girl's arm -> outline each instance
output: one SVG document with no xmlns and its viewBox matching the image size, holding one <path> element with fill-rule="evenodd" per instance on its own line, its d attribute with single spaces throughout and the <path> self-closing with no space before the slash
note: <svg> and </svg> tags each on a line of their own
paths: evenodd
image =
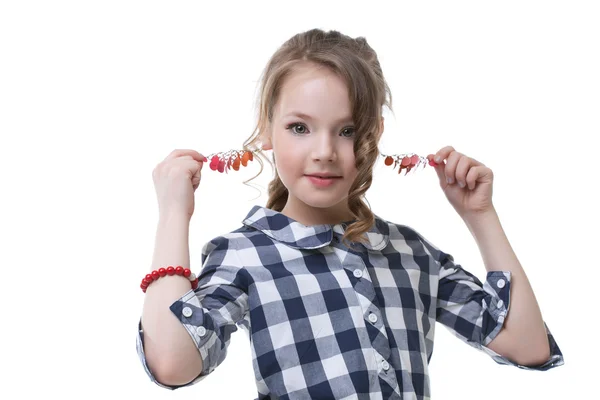
<svg viewBox="0 0 600 400">
<path fill-rule="evenodd" d="M 541 365 L 550 358 L 550 350 L 547 332 L 540 310 L 530 283 L 505 234 L 495 208 L 491 211 L 464 217 L 463 219 L 474 238 L 479 248 L 487 271 L 511 271 L 510 308 L 501 331 L 487 347 L 499 354 L 508 358 L 522 365 Z"/>
<path fill-rule="evenodd" d="M 164 279 L 159 279 L 151 284 L 146 290 L 141 321 L 143 330 L 144 344 L 144 350 L 148 366 L 158 381 L 163 384 L 172 386 L 186 384 L 198 376 L 202 370 L 202 360 L 194 342 L 182 324 L 175 316 L 170 309 L 171 305 L 191 289 L 190 281 L 182 276 L 174 275 Z M 190 265 L 189 246 L 189 216 L 174 213 L 159 219 L 155 241 L 155 246 L 151 270 L 157 269 L 171 265 L 179 265 L 188 269 Z"/>
</svg>

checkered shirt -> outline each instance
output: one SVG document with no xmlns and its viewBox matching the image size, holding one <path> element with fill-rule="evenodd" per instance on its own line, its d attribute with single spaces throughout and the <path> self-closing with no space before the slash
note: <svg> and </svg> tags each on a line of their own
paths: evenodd
<svg viewBox="0 0 600 400">
<path fill-rule="evenodd" d="M 225 359 L 231 335 L 239 326 L 249 335 L 258 399 L 431 399 L 428 366 L 433 351 L 435 322 L 440 322 L 462 341 L 487 354 L 499 364 L 511 365 L 528 370 L 546 370 L 564 364 L 563 356 L 546 325 L 552 355 L 546 363 L 535 368 L 519 365 L 486 347 L 500 332 L 510 305 L 511 274 L 507 271 L 488 272 L 484 283 L 456 263 L 451 255 L 440 250 L 412 228 L 386 221 L 376 215 L 375 224 L 366 235 L 369 243 L 345 246 L 341 239 L 347 224 L 305 226 L 279 212 L 255 205 L 247 215 L 240 228 L 207 242 L 202 249 L 202 264 L 198 288 L 188 292 L 170 306 L 172 312 L 183 325 L 196 345 L 203 362 L 203 371 L 188 386 L 202 381 Z M 162 387 L 172 390 L 183 386 L 167 386 L 157 381 L 148 367 L 143 350 L 143 332 L 139 320 L 136 345 L 139 357 L 151 381 Z"/>
</svg>

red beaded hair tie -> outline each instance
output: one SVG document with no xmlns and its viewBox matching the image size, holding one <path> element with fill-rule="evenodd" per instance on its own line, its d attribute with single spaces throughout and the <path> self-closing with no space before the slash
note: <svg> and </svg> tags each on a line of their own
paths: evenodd
<svg viewBox="0 0 600 400">
<path fill-rule="evenodd" d="M 230 150 L 226 152 L 220 152 L 213 154 L 206 158 L 206 161 L 210 160 L 210 170 L 227 173 L 231 169 L 238 171 L 241 165 L 246 168 L 248 162 L 253 161 L 253 152 L 246 150 Z M 384 159 L 385 166 L 391 166 L 393 163 L 392 170 L 399 166 L 398 175 L 404 170 L 406 170 L 405 176 L 412 169 L 422 165 L 424 168 L 426 165 L 435 166 L 439 165 L 431 159 L 410 153 L 391 155 L 380 154 Z"/>
<path fill-rule="evenodd" d="M 246 167 L 248 162 L 254 160 L 253 152 L 245 150 L 231 150 L 226 152 L 219 152 L 206 158 L 210 162 L 209 166 L 211 170 L 220 172 L 221 173 L 226 172 L 230 169 L 237 171 L 240 169 L 240 164 L 244 167 Z"/>
<path fill-rule="evenodd" d="M 180 266 L 175 267 L 171 266 L 166 267 L 168 268 L 159 268 L 158 270 L 154 270 L 143 278 L 140 286 L 143 292 L 145 293 L 148 286 L 154 281 L 158 280 L 158 279 L 167 275 L 171 276 L 176 275 L 184 276 L 190 280 L 192 284 L 192 289 L 196 289 L 198 286 L 198 278 L 193 274 L 189 268 L 184 268 Z"/>
<path fill-rule="evenodd" d="M 391 166 L 393 163 L 392 169 L 399 165 L 398 174 L 400 174 L 404 168 L 406 171 L 405 176 L 413 168 L 421 166 L 425 167 L 425 165 L 435 166 L 440 165 L 433 160 L 426 157 L 419 156 L 413 153 L 404 154 L 396 155 L 390 155 L 380 154 L 384 159 L 384 164 L 387 166 Z"/>
</svg>

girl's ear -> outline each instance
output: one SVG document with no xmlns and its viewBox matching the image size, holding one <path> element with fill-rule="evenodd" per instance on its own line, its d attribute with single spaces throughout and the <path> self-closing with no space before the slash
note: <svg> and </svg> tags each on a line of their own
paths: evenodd
<svg viewBox="0 0 600 400">
<path fill-rule="evenodd" d="M 384 117 L 381 117 L 381 119 L 380 128 L 378 133 L 377 140 L 379 141 L 383 133 L 384 129 Z"/>
<path fill-rule="evenodd" d="M 272 150 L 272 145 L 270 137 L 262 136 L 261 137 L 261 146 L 262 150 Z"/>
</svg>

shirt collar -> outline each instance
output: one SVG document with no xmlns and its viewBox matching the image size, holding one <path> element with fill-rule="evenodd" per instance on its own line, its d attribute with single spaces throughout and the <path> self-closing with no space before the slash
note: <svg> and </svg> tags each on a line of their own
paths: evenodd
<svg viewBox="0 0 600 400">
<path fill-rule="evenodd" d="M 326 224 L 307 226 L 281 213 L 262 206 L 254 205 L 242 222 L 245 225 L 259 230 L 270 237 L 289 246 L 300 249 L 314 249 L 323 247 L 330 244 L 335 233 L 343 235 L 346 226 L 354 221 L 349 221 L 333 225 L 331 224 Z M 381 250 L 386 247 L 389 241 L 389 225 L 375 214 L 375 223 L 366 234 L 368 241 L 364 244 L 357 242 L 353 242 L 359 248 L 363 247 L 370 250 Z"/>
</svg>

